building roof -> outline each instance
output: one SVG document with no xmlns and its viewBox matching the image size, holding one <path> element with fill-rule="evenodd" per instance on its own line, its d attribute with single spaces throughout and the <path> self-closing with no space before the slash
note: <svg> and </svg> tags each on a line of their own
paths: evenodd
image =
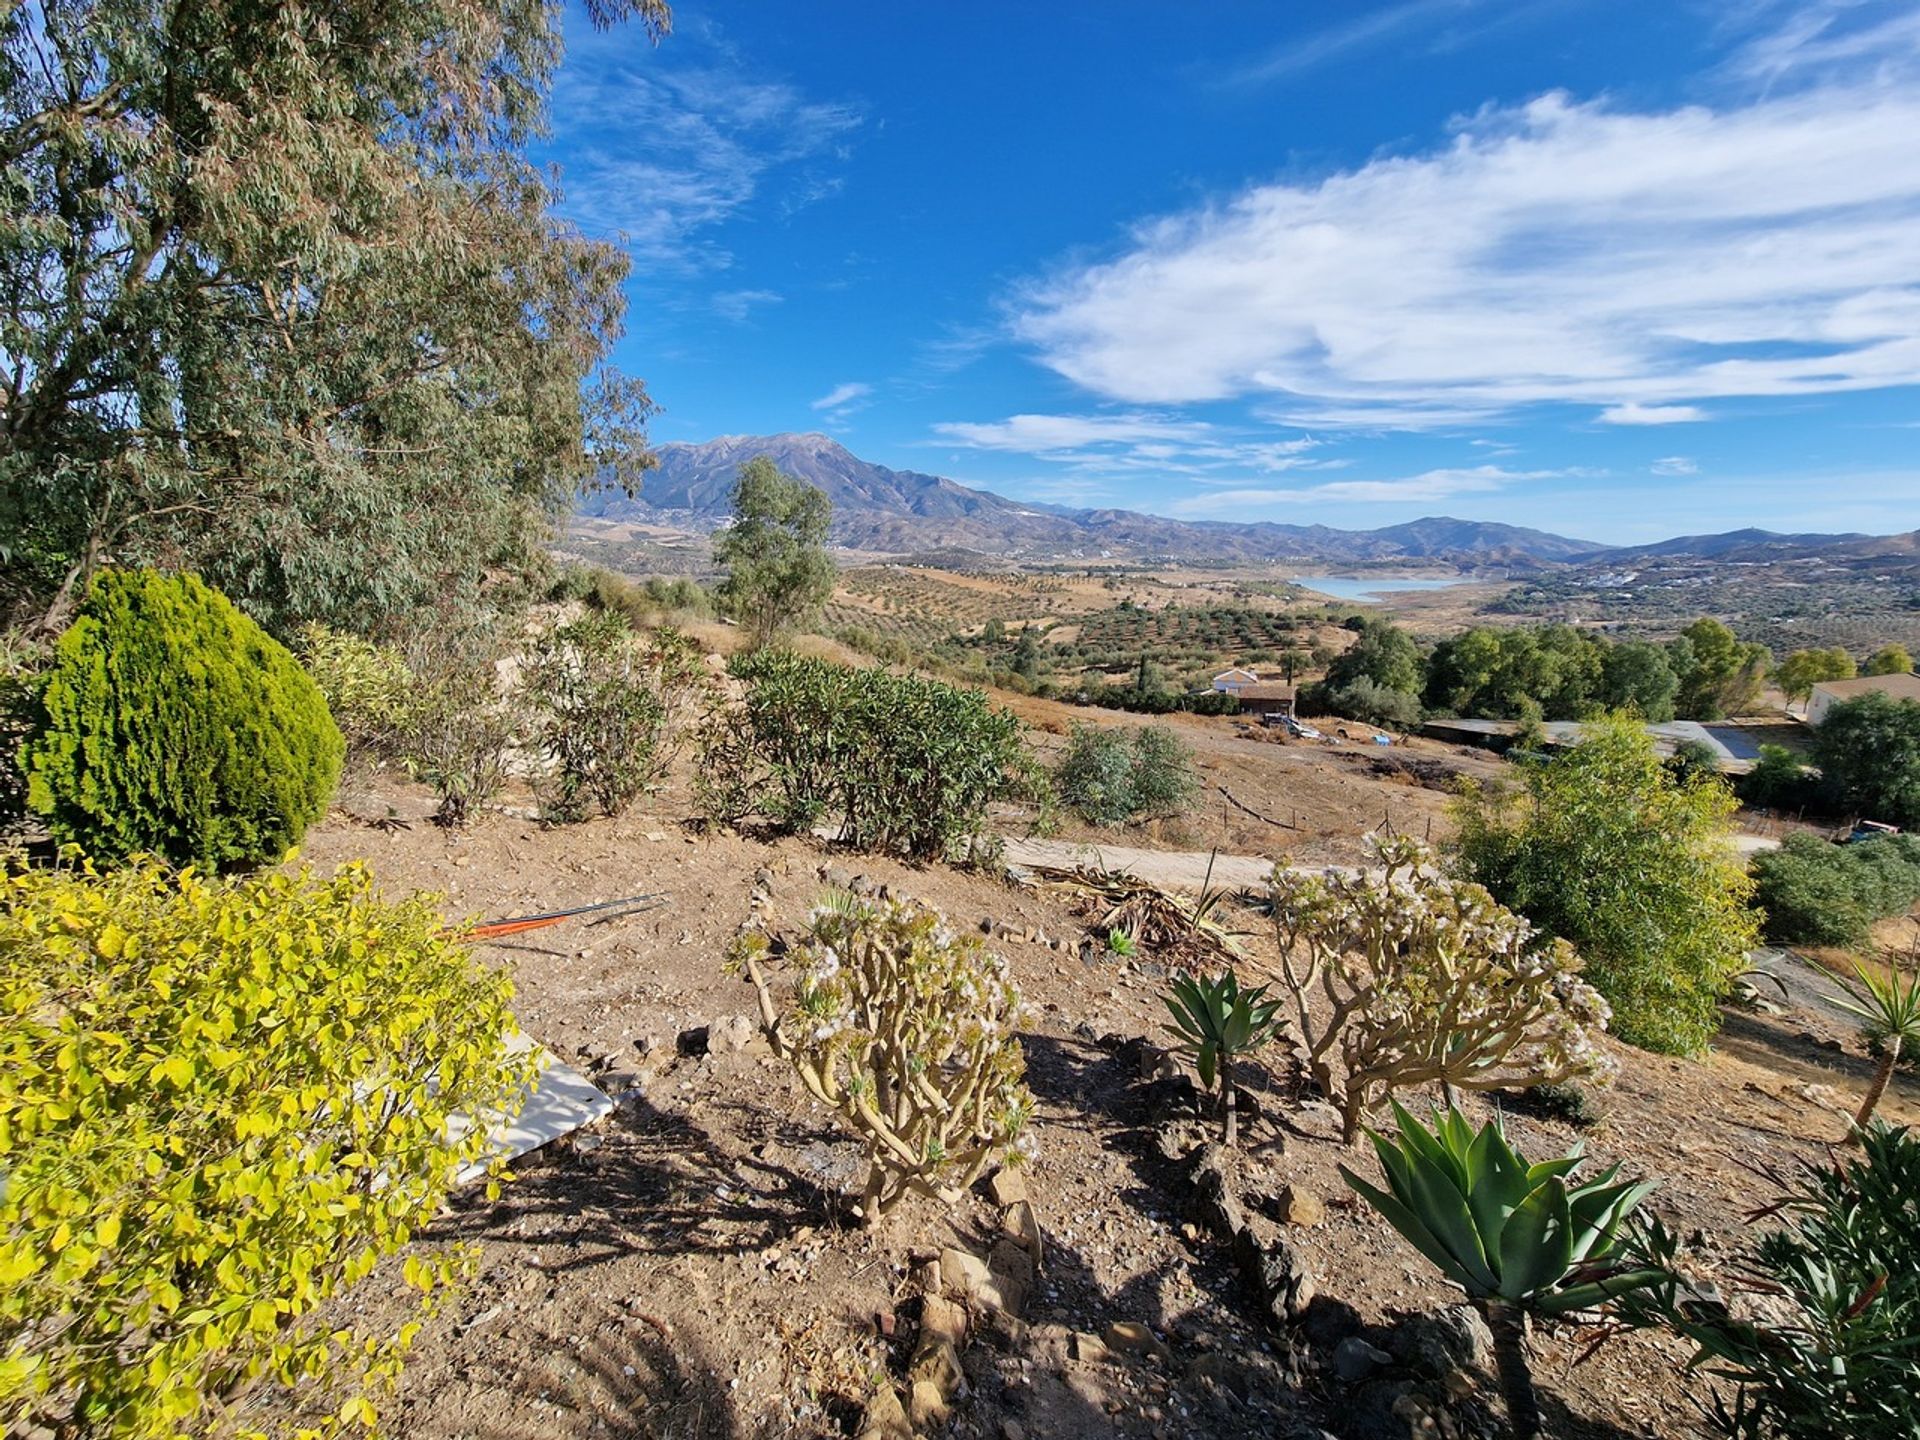
<svg viewBox="0 0 1920 1440">
<path fill-rule="evenodd" d="M 1218 680 L 1232 676 L 1244 676 L 1251 680 L 1258 678 L 1257 672 L 1249 668 L 1236 665 L 1228 668 L 1216 674 L 1213 678 Z"/>
<path fill-rule="evenodd" d="M 1238 691 L 1238 698 L 1242 700 L 1268 700 L 1291 701 L 1294 697 L 1293 688 L 1281 683 L 1258 683 L 1245 685 Z"/>
<path fill-rule="evenodd" d="M 1920 701 L 1920 676 L 1911 672 L 1876 676 L 1864 676 L 1843 680 L 1818 682 L 1813 688 L 1816 693 L 1824 693 L 1838 700 L 1852 699 L 1867 693 L 1884 693 L 1892 698 Z"/>
</svg>

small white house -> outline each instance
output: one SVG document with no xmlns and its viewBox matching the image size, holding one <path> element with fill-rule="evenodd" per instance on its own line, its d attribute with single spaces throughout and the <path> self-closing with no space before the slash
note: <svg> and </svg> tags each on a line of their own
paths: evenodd
<svg viewBox="0 0 1920 1440">
<path fill-rule="evenodd" d="M 1212 677 L 1211 688 L 1215 691 L 1238 696 L 1246 687 L 1261 683 L 1261 677 L 1254 671 L 1242 667 L 1234 666 Z"/>
<path fill-rule="evenodd" d="M 1920 702 L 1920 676 L 1910 673 L 1902 673 L 1820 682 L 1813 686 L 1806 713 L 1808 724 L 1815 726 L 1820 725 L 1829 709 L 1835 704 L 1869 693 L 1882 693 L 1894 699 Z"/>
</svg>

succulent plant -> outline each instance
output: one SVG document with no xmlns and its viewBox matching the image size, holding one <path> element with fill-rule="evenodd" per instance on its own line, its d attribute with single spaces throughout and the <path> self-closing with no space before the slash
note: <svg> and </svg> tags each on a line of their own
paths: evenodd
<svg viewBox="0 0 1920 1440">
<path fill-rule="evenodd" d="M 1343 1178 L 1480 1308 L 1494 1335 L 1499 1374 L 1512 1434 L 1522 1440 L 1539 1433 L 1539 1411 L 1522 1343 L 1526 1315 L 1556 1316 L 1594 1307 L 1667 1278 L 1665 1270 L 1623 1266 L 1616 1256 L 1623 1223 L 1658 1182 L 1618 1180 L 1618 1164 L 1581 1184 L 1568 1179 L 1583 1158 L 1582 1145 L 1555 1159 L 1530 1164 L 1509 1144 L 1496 1120 L 1474 1130 L 1457 1109 L 1437 1110 L 1430 1130 L 1394 1101 L 1397 1139 L 1369 1131 L 1388 1184 L 1384 1190 L 1341 1166 Z"/>
<path fill-rule="evenodd" d="M 1231 1070 L 1236 1060 L 1271 1041 L 1283 1029 L 1279 1002 L 1266 1000 L 1267 985 L 1242 990 L 1236 975 L 1229 969 L 1212 979 L 1196 976 L 1178 976 L 1170 982 L 1170 994 L 1162 997 L 1175 1021 L 1169 1028 L 1177 1039 L 1177 1049 L 1192 1059 L 1205 1089 L 1219 1091 L 1225 1144 L 1232 1146 L 1237 1139 L 1237 1115 Z"/>
<path fill-rule="evenodd" d="M 1878 1051 L 1879 1065 L 1850 1127 L 1849 1141 L 1858 1143 L 1886 1090 L 1904 1052 L 1920 1046 L 1920 969 L 1904 974 L 1891 953 L 1882 965 L 1875 968 L 1854 957 L 1851 977 L 1830 969 L 1826 972 L 1843 992 L 1835 1002 L 1857 1018 L 1864 1040 Z M 1919 950 L 1910 960 L 1920 958 Z"/>
</svg>

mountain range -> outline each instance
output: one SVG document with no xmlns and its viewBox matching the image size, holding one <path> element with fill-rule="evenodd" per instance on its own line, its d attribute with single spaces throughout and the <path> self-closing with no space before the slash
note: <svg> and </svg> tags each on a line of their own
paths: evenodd
<svg viewBox="0 0 1920 1440">
<path fill-rule="evenodd" d="M 899 555 L 965 551 L 991 559 L 1041 561 L 1121 557 L 1143 561 L 1393 563 L 1445 564 L 1468 570 L 1530 569 L 1589 560 L 1624 561 L 1685 556 L 1762 561 L 1832 553 L 1913 557 L 1920 549 L 1920 533 L 1889 537 L 1857 535 L 1778 535 L 1756 529 L 1678 538 L 1648 546 L 1613 547 L 1502 523 L 1431 517 L 1369 531 L 1265 522 L 1185 521 L 1119 509 L 1077 509 L 1021 502 L 931 474 L 891 469 L 862 460 L 826 434 L 791 433 L 766 436 L 725 436 L 702 444 L 668 443 L 657 447 L 659 463 L 636 498 L 605 491 L 584 499 L 579 514 L 588 519 L 637 520 L 695 531 L 711 531 L 728 516 L 731 487 L 741 464 L 763 454 L 781 470 L 822 489 L 834 504 L 833 541 L 844 548 Z"/>
</svg>

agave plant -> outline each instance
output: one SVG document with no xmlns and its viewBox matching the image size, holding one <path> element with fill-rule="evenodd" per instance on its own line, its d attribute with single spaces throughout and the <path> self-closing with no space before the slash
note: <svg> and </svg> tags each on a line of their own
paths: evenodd
<svg viewBox="0 0 1920 1440">
<path fill-rule="evenodd" d="M 1498 1375 L 1513 1437 L 1528 1440 L 1539 1433 L 1539 1409 L 1524 1351 L 1523 1330 L 1526 1315 L 1555 1316 L 1589 1308 L 1667 1278 L 1661 1269 L 1627 1269 L 1614 1257 L 1623 1221 L 1652 1190 L 1656 1182 L 1619 1181 L 1617 1164 L 1583 1184 L 1568 1181 L 1583 1157 L 1583 1146 L 1551 1160 L 1530 1164 L 1513 1149 L 1495 1120 L 1475 1131 L 1457 1109 L 1437 1110 L 1430 1130 L 1395 1102 L 1396 1139 L 1369 1130 L 1388 1184 L 1385 1190 L 1340 1167 L 1345 1180 L 1464 1292 L 1486 1319 L 1494 1338 Z"/>
<path fill-rule="evenodd" d="M 1232 1071 L 1233 1062 L 1277 1037 L 1284 1022 L 1279 1018 L 1280 1002 L 1266 1000 L 1267 985 L 1242 990 L 1235 974 L 1228 969 L 1212 980 L 1199 976 L 1178 976 L 1170 982 L 1170 994 L 1163 996 L 1175 1023 L 1168 1028 L 1177 1037 L 1179 1050 L 1193 1061 L 1204 1088 L 1219 1091 L 1225 1145 L 1232 1146 L 1237 1139 L 1237 1117 Z"/>
<path fill-rule="evenodd" d="M 1883 967 L 1873 967 L 1853 958 L 1851 977 L 1832 970 L 1825 971 L 1843 991 L 1836 1003 L 1858 1018 L 1863 1038 L 1879 1050 L 1879 1065 L 1852 1123 L 1848 1140 L 1858 1143 L 1886 1090 L 1906 1048 L 1920 1045 L 1920 969 L 1904 975 L 1890 956 Z"/>
</svg>

